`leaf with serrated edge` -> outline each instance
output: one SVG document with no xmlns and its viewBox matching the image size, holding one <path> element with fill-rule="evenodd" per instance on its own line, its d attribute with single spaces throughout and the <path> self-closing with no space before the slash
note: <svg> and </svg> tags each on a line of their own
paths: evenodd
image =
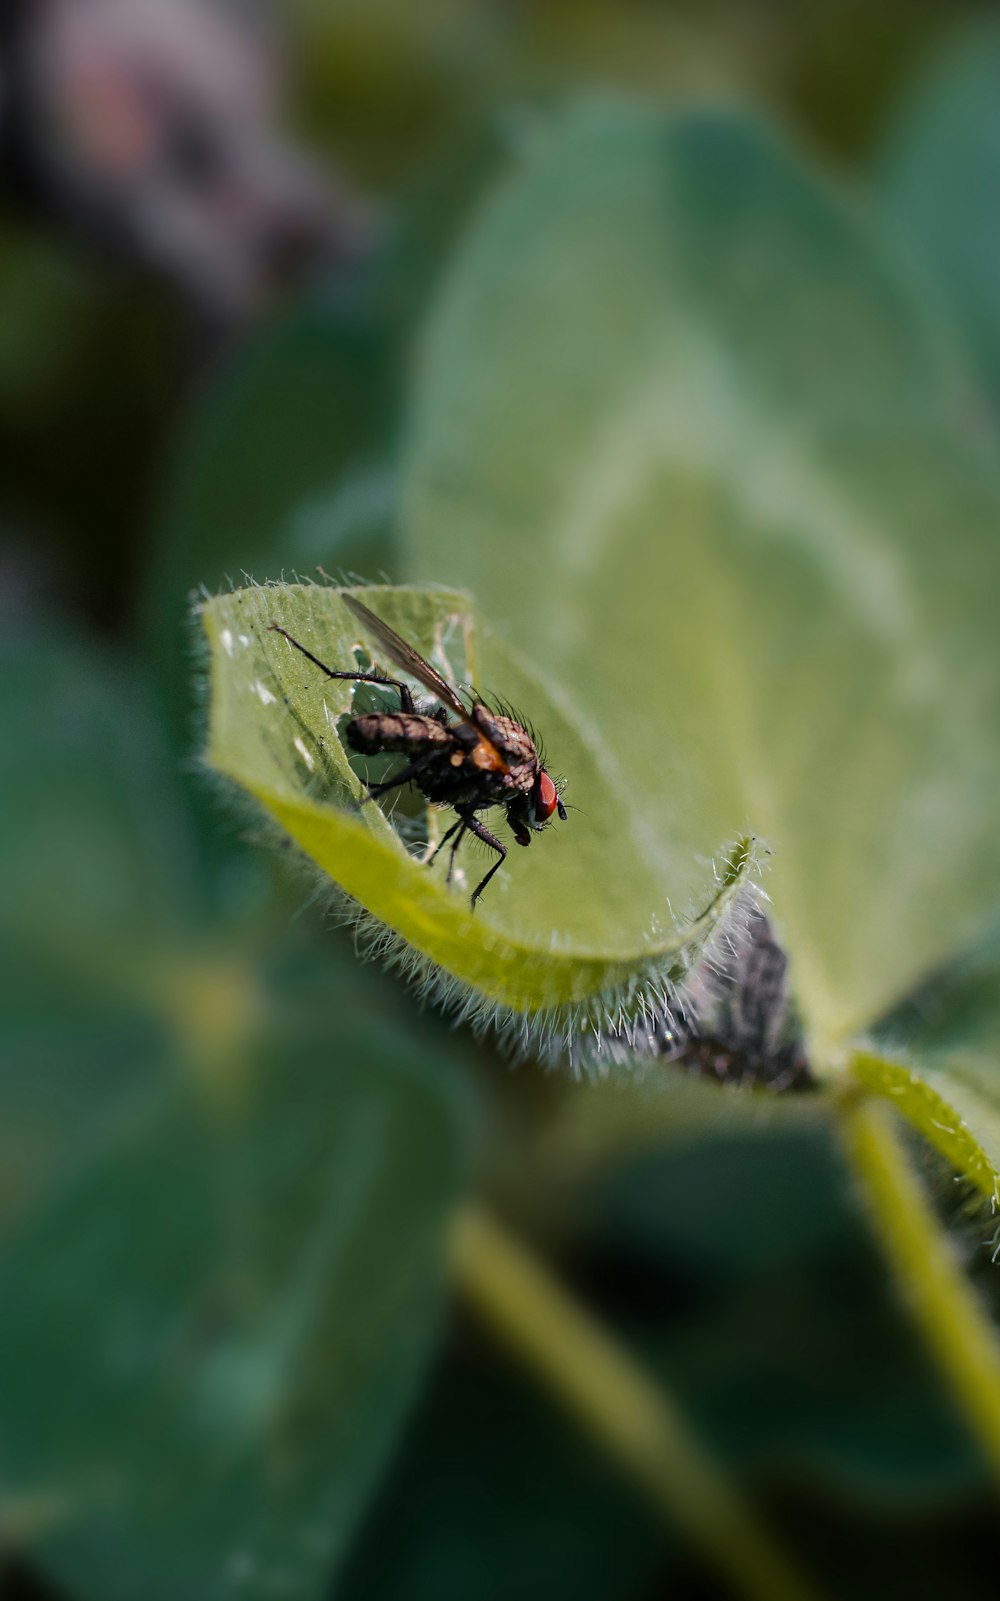
<svg viewBox="0 0 1000 1601">
<path fill-rule="evenodd" d="M 502 1019 L 532 1019 L 537 1034 L 565 1042 L 605 1021 L 625 1020 L 667 1000 L 744 888 L 752 866 L 749 846 L 736 846 L 716 873 L 705 864 L 700 905 L 671 907 L 671 857 L 662 844 L 642 828 L 624 776 L 609 762 L 598 731 L 582 727 L 512 651 L 473 615 L 468 598 L 444 591 L 374 588 L 364 591 L 367 604 L 456 680 L 483 686 L 508 700 L 541 731 L 554 771 L 567 773 L 567 798 L 582 808 L 534 839 L 531 851 L 512 851 L 473 916 L 468 897 L 484 856 L 471 850 L 450 889 L 445 883 L 445 852 L 431 869 L 409 852 L 383 810 L 363 802 L 363 786 L 350 768 L 337 723 L 354 705 L 355 685 L 326 678 L 268 625 L 276 621 L 334 670 L 353 670 L 358 650 L 375 650 L 335 589 L 318 586 L 281 585 L 241 590 L 206 602 L 202 614 L 212 651 L 212 706 L 207 758 L 214 769 L 243 786 L 347 894 L 438 969 L 462 1003 Z M 434 809 L 429 825 L 439 832 L 447 814 Z"/>
</svg>

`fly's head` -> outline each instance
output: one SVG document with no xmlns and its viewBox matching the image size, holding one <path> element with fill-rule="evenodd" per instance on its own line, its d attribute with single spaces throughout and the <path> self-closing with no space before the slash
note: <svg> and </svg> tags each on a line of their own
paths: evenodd
<svg viewBox="0 0 1000 1601">
<path fill-rule="evenodd" d="M 517 843 L 523 846 L 530 845 L 532 831 L 541 831 L 550 821 L 555 813 L 562 820 L 566 820 L 567 812 L 556 784 L 544 767 L 539 766 L 532 788 L 526 792 L 521 792 L 508 804 L 507 819 Z"/>
</svg>

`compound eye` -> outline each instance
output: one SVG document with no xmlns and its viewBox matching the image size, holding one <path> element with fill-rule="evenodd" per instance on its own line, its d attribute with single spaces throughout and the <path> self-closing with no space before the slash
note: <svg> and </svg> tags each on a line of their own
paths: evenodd
<svg viewBox="0 0 1000 1601">
<path fill-rule="evenodd" d="M 539 773 L 536 784 L 534 800 L 534 809 L 537 817 L 542 820 L 550 819 L 558 804 L 558 796 L 555 784 L 543 768 Z"/>
</svg>

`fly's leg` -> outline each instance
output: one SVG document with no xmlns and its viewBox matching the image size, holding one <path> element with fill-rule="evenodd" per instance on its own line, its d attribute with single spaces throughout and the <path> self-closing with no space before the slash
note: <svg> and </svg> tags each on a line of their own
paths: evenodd
<svg viewBox="0 0 1000 1601">
<path fill-rule="evenodd" d="M 507 851 L 501 841 L 476 818 L 474 813 L 462 810 L 459 814 L 469 831 L 486 844 L 499 853 L 498 859 L 488 871 L 472 893 L 471 904 L 473 911 L 478 900 L 491 879 L 506 859 Z"/>
<path fill-rule="evenodd" d="M 456 831 L 464 826 L 460 817 L 446 832 L 442 837 L 427 860 L 426 865 L 431 866 L 442 848 L 456 832 Z"/>
<path fill-rule="evenodd" d="M 458 831 L 450 850 L 448 870 L 446 876 L 446 885 L 450 884 L 457 850 L 461 843 L 468 825 L 464 819 L 460 819 L 457 829 Z"/>
<path fill-rule="evenodd" d="M 274 631 L 284 638 L 330 679 L 377 684 L 396 688 L 400 697 L 400 709 L 406 713 L 415 713 L 415 704 L 409 687 L 401 681 L 373 672 L 367 673 L 359 671 L 349 672 L 333 670 L 328 667 L 283 628 L 273 622 L 269 626 L 269 631 Z"/>
</svg>

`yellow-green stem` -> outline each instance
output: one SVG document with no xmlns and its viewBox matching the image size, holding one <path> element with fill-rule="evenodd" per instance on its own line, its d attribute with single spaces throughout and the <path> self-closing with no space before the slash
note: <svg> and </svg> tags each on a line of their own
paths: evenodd
<svg viewBox="0 0 1000 1601">
<path fill-rule="evenodd" d="M 844 1098 L 842 1112 L 845 1143 L 884 1249 L 902 1290 L 1000 1484 L 1000 1348 L 995 1331 L 955 1257 L 951 1244 L 909 1163 L 892 1110 L 886 1104 L 862 1092 Z"/>
<path fill-rule="evenodd" d="M 493 1218 L 471 1206 L 459 1214 L 453 1232 L 452 1268 L 460 1291 L 492 1329 L 554 1391 L 606 1449 L 618 1459 L 667 1518 L 701 1550 L 706 1561 L 727 1578 L 734 1593 L 758 1601 L 815 1601 L 816 1593 L 757 1520 L 719 1466 L 703 1448 L 660 1386 L 651 1381 L 618 1343 L 560 1286 L 544 1265 Z"/>
</svg>

